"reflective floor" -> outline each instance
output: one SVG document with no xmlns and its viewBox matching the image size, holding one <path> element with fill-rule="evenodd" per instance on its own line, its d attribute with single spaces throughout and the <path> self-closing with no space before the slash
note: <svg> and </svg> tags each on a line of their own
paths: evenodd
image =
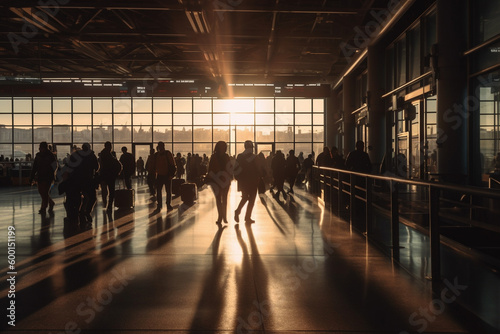
<svg viewBox="0 0 500 334">
<path fill-rule="evenodd" d="M 156 213 L 145 185 L 140 180 L 136 185 L 136 208 L 132 211 L 116 211 L 108 216 L 99 202 L 95 209 L 92 229 L 76 233 L 64 228 L 63 197 L 56 197 L 55 214 L 44 217 L 38 214 L 40 200 L 35 188 L 0 188 L 0 248 L 2 329 L 18 333 L 108 333 L 296 333 L 478 333 L 466 318 L 455 316 L 452 303 L 441 302 L 431 295 L 430 289 L 395 265 L 377 249 L 366 243 L 364 236 L 351 231 L 348 224 L 329 214 L 315 198 L 300 189 L 285 201 L 275 201 L 269 192 L 257 200 L 253 215 L 256 224 L 236 224 L 232 218 L 228 226 L 218 227 L 215 223 L 217 214 L 211 189 L 201 190 L 195 205 L 185 206 L 179 197 L 173 200 L 174 211 Z M 15 268 L 8 268 L 8 226 L 15 226 Z M 234 183 L 231 187 L 229 209 L 231 214 L 236 207 L 240 196 Z M 12 300 L 16 302 L 14 312 L 7 310 Z M 10 277 L 15 277 L 15 292 L 9 292 L 13 287 Z M 7 323 L 13 322 L 11 314 L 15 314 L 15 328 Z"/>
</svg>

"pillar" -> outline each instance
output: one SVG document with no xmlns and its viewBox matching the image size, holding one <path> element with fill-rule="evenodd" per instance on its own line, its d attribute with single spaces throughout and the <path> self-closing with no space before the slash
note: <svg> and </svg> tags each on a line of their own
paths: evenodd
<svg viewBox="0 0 500 334">
<path fill-rule="evenodd" d="M 384 94 L 385 70 L 384 65 L 385 61 L 384 48 L 379 44 L 368 47 L 367 60 L 368 72 L 367 76 L 368 98 L 368 153 L 373 166 L 373 170 L 378 171 L 386 152 L 386 112 L 385 103 L 381 96 Z"/>
<path fill-rule="evenodd" d="M 438 130 L 437 147 L 437 156 L 438 172 L 442 181 L 462 184 L 466 182 L 467 174 L 468 139 L 467 88 L 467 72 L 466 59 L 460 55 L 466 50 L 466 5 L 464 0 L 451 1 L 447 0 L 437 0 L 438 75 L 437 80 L 437 126 Z"/>
<path fill-rule="evenodd" d="M 343 153 L 345 158 L 351 150 L 352 152 L 355 148 L 355 121 L 354 117 L 352 113 L 355 109 L 355 86 L 356 82 L 355 78 L 351 73 L 343 78 L 343 99 L 342 104 L 343 116 L 344 138 L 344 149 Z"/>
</svg>

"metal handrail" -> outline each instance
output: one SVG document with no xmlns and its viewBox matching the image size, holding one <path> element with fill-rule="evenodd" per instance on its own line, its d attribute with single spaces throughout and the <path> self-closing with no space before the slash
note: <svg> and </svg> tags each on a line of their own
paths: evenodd
<svg viewBox="0 0 500 334">
<path fill-rule="evenodd" d="M 472 196 L 478 196 L 500 201 L 500 192 L 496 190 L 473 187 L 467 187 L 453 184 L 404 179 L 402 178 L 355 172 L 336 168 L 313 166 L 314 179 L 317 183 L 312 186 L 317 194 L 325 196 L 324 200 L 325 204 L 337 209 L 339 214 L 348 211 L 350 224 L 354 224 L 354 217 L 358 211 L 356 207 L 359 200 L 366 203 L 365 208 L 366 224 L 365 229 L 367 237 L 371 237 L 372 223 L 372 215 L 374 207 L 372 190 L 376 181 L 383 181 L 388 183 L 390 191 L 390 209 L 392 252 L 392 257 L 399 262 L 399 250 L 400 246 L 399 237 L 399 184 L 423 187 L 428 191 L 426 197 L 429 222 L 429 228 L 432 288 L 435 292 L 439 292 L 442 286 L 440 257 L 441 251 L 440 221 L 445 215 L 439 211 L 442 200 L 441 192 L 456 192 L 470 196 L 469 210 L 473 209 Z M 475 226 L 498 232 L 498 226 L 485 223 Z M 361 188 L 356 184 L 362 178 L 366 178 L 366 188 Z M 471 211 L 467 221 L 473 225 L 474 218 Z M 338 183 L 338 187 L 329 186 L 332 178 Z M 364 191 L 365 199 L 358 195 L 356 189 Z M 338 201 L 333 201 L 335 193 Z"/>
</svg>

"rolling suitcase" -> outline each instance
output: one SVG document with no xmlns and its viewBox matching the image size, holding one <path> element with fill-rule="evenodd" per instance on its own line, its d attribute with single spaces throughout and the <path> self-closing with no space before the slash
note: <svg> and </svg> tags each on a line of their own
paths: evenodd
<svg viewBox="0 0 500 334">
<path fill-rule="evenodd" d="M 186 183 L 184 179 L 179 179 L 175 178 L 171 180 L 172 184 L 172 194 L 176 196 L 179 196 L 181 193 L 180 189 L 182 184 Z"/>
<path fill-rule="evenodd" d="M 119 189 L 115 190 L 114 206 L 118 208 L 119 209 L 127 209 L 134 208 L 135 204 L 135 190 L 133 189 L 129 189 L 123 188 L 125 189 Z"/>
<path fill-rule="evenodd" d="M 196 184 L 192 183 L 183 183 L 180 187 L 181 197 L 182 201 L 186 204 L 189 205 L 193 204 L 194 202 L 197 198 L 197 188 Z"/>
</svg>

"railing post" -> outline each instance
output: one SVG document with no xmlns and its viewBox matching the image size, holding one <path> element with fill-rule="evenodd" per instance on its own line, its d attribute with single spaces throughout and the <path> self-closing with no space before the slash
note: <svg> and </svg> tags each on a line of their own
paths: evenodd
<svg viewBox="0 0 500 334">
<path fill-rule="evenodd" d="M 390 183 L 390 190 L 391 212 L 391 229 L 392 253 L 393 259 L 399 260 L 400 251 L 399 224 L 399 203 L 398 196 L 399 198 L 398 186 L 398 182 L 391 180 Z"/>
<path fill-rule="evenodd" d="M 356 176 L 352 174 L 350 174 L 350 221 L 351 227 L 355 224 L 354 222 L 355 204 L 356 188 L 355 190 L 356 184 Z"/>
<path fill-rule="evenodd" d="M 434 292 L 439 292 L 441 281 L 440 247 L 439 214 L 439 197 L 440 191 L 431 185 L 429 185 L 429 225 L 430 245 L 431 267 L 432 284 L 432 288 Z"/>
<path fill-rule="evenodd" d="M 367 237 L 369 237 L 371 233 L 372 217 L 373 212 L 372 207 L 372 197 L 373 181 L 370 177 L 366 177 L 366 208 L 365 212 L 366 218 L 366 226 L 365 228 Z"/>
<path fill-rule="evenodd" d="M 338 186 L 339 184 L 338 195 L 338 209 L 339 217 L 342 217 L 344 213 L 345 209 L 345 206 L 343 198 L 344 197 L 343 188 L 343 174 L 344 173 L 340 172 L 338 174 L 339 181 Z"/>
</svg>

